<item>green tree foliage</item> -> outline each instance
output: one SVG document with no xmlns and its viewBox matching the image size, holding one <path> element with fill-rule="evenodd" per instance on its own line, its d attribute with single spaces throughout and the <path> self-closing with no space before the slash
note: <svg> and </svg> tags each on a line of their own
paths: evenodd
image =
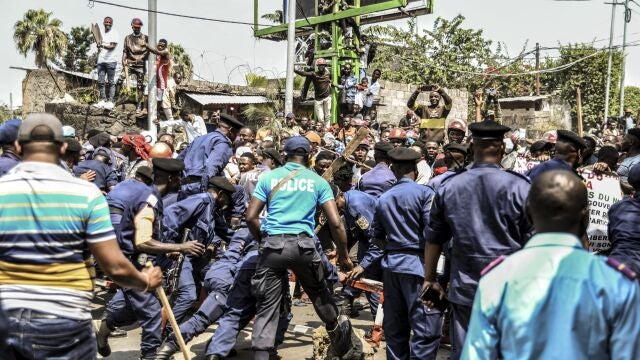
<svg viewBox="0 0 640 360">
<path fill-rule="evenodd" d="M 465 88 L 471 92 L 477 89 L 496 88 L 502 97 L 534 95 L 535 75 L 531 74 L 510 76 L 510 74 L 521 74 L 535 70 L 533 59 L 534 51 L 526 51 L 526 42 L 518 55 L 512 56 L 499 44 L 485 38 L 482 30 L 467 29 L 463 25 L 464 17 L 459 15 L 450 20 L 437 18 L 432 29 L 416 33 L 415 21 L 410 19 L 406 30 L 398 27 L 375 25 L 366 30 L 378 45 L 377 55 L 369 68 L 381 68 L 384 79 L 396 82 L 415 84 L 437 84 L 450 88 Z M 557 93 L 572 105 L 572 115 L 575 120 L 576 88 L 581 87 L 584 120 L 593 122 L 604 114 L 604 97 L 608 52 L 597 49 L 591 45 L 559 45 L 559 57 L 544 59 L 541 69 L 555 68 L 572 63 L 589 55 L 594 55 L 560 71 L 541 74 L 541 88 L 544 93 Z M 611 85 L 610 114 L 617 114 L 618 92 L 616 88 L 620 75 L 621 53 L 614 50 Z M 473 104 L 471 96 L 469 106 L 472 115 Z M 628 105 L 634 108 L 633 99 Z"/>
<path fill-rule="evenodd" d="M 547 59 L 543 68 L 552 68 L 572 63 L 589 55 L 594 55 L 574 64 L 570 67 L 561 71 L 544 74 L 541 79 L 547 92 L 559 91 L 561 97 L 569 102 L 572 108 L 572 118 L 577 120 L 576 107 L 576 101 L 577 87 L 581 90 L 583 119 L 587 123 L 593 123 L 600 120 L 604 113 L 605 88 L 607 74 L 608 52 L 599 50 L 590 45 L 568 45 L 560 46 L 558 59 Z M 614 110 L 617 106 L 619 92 L 615 85 L 620 81 L 621 52 L 614 51 L 611 79 L 610 114 L 617 114 Z"/>
<path fill-rule="evenodd" d="M 172 62 L 173 62 L 175 67 L 182 73 L 184 79 L 187 81 L 191 79 L 193 71 L 193 64 L 192 60 L 190 56 L 184 49 L 181 45 L 173 43 L 169 43 L 168 48 L 171 55 Z"/>
<path fill-rule="evenodd" d="M 57 63 L 67 70 L 88 73 L 90 72 L 96 63 L 97 59 L 97 53 L 90 55 L 91 46 L 94 41 L 89 27 L 81 26 L 76 27 L 72 27 L 70 32 L 67 34 L 67 40 L 68 46 L 62 57 L 61 62 L 57 61 L 55 62 Z"/>
<path fill-rule="evenodd" d="M 47 60 L 52 60 L 62 55 L 67 46 L 67 35 L 61 30 L 62 23 L 59 19 L 51 18 L 52 13 L 41 9 L 38 10 L 30 9 L 24 15 L 23 19 L 16 22 L 14 26 L 14 40 L 19 53 L 25 56 L 32 51 L 35 55 L 35 63 L 37 67 L 42 68 L 46 66 Z"/>
<path fill-rule="evenodd" d="M 640 114 L 640 87 L 634 86 L 625 86 L 624 108 L 630 108 L 634 117 Z M 619 91 L 617 91 L 616 97 L 613 102 L 614 102 L 610 108 L 610 116 L 617 116 L 619 113 Z"/>
</svg>

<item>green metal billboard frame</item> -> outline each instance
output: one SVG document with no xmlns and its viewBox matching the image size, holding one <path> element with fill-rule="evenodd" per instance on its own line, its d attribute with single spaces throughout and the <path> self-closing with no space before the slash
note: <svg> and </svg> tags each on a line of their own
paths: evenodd
<svg viewBox="0 0 640 360">
<path fill-rule="evenodd" d="M 325 15 L 306 17 L 295 22 L 296 29 L 314 28 L 315 34 L 315 57 L 330 58 L 332 81 L 335 85 L 339 81 L 341 65 L 345 63 L 351 64 L 355 74 L 359 74 L 359 54 L 351 48 L 345 48 L 341 41 L 344 37 L 338 24 L 339 20 L 347 18 L 355 18 L 357 24 L 360 25 L 360 16 L 392 10 L 401 10 L 406 7 L 410 0 L 388 0 L 380 3 L 360 6 L 360 0 L 355 0 L 352 8 L 340 11 L 338 3 L 334 5 L 333 13 Z M 259 0 L 254 0 L 254 37 L 263 37 L 288 31 L 288 23 L 260 28 L 258 21 L 260 16 L 258 12 Z M 331 22 L 331 37 L 332 43 L 331 48 L 324 50 L 319 50 L 318 24 Z M 338 91 L 332 90 L 332 123 L 336 124 L 338 117 Z M 424 0 L 427 7 L 427 14 L 432 12 L 434 0 Z M 317 10 L 319 0 L 315 0 L 315 7 Z M 359 43 L 355 46 L 359 48 Z"/>
</svg>

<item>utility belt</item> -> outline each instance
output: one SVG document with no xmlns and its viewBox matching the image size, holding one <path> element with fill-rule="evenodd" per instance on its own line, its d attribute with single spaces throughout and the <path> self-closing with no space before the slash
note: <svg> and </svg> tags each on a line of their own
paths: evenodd
<svg viewBox="0 0 640 360">
<path fill-rule="evenodd" d="M 194 183 L 201 183 L 202 179 L 202 177 L 200 176 L 187 176 L 181 179 L 181 185 L 186 185 Z"/>
<path fill-rule="evenodd" d="M 391 254 L 400 254 L 413 255 L 417 256 L 422 260 L 420 261 L 424 262 L 424 250 L 416 249 L 402 249 L 388 250 L 388 249 L 384 251 L 384 255 Z"/>
<path fill-rule="evenodd" d="M 123 215 L 124 211 L 124 210 L 113 206 L 109 206 L 109 210 L 110 214 Z"/>
</svg>

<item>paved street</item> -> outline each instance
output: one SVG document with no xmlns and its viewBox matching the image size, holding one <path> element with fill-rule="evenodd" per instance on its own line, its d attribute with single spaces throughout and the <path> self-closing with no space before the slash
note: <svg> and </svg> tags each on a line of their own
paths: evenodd
<svg viewBox="0 0 640 360">
<path fill-rule="evenodd" d="M 133 360 L 139 358 L 140 331 L 139 327 L 131 327 L 127 333 L 127 337 L 119 338 L 110 338 L 112 353 L 108 358 L 114 360 Z M 284 344 L 279 349 L 279 353 L 284 360 L 311 359 L 313 352 L 313 344 L 311 336 L 288 333 Z M 322 325 L 310 304 L 303 307 L 293 306 L 293 324 L 315 327 Z M 254 358 L 251 349 L 251 328 L 249 327 L 239 335 L 237 346 L 238 354 L 234 359 L 241 360 L 249 360 Z M 212 327 L 188 344 L 194 360 L 204 359 L 205 343 L 210 339 L 216 327 Z M 360 317 L 353 320 L 354 326 L 365 331 L 373 321 L 367 309 L 362 311 Z M 94 313 L 94 319 L 98 319 L 103 309 L 100 305 L 104 300 L 106 293 L 99 293 L 96 298 L 97 307 Z M 375 355 L 374 360 L 380 360 L 385 359 L 384 343 Z M 448 349 L 441 349 L 438 356 L 438 360 L 447 360 L 449 353 Z M 180 353 L 175 359 L 184 359 Z"/>
</svg>

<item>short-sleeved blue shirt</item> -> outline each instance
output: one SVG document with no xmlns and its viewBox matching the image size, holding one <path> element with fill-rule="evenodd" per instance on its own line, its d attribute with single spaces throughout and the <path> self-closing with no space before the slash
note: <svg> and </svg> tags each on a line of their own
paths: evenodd
<svg viewBox="0 0 640 360">
<path fill-rule="evenodd" d="M 269 235 L 286 234 L 298 234 L 305 233 L 310 236 L 314 236 L 315 219 L 314 218 L 316 207 L 334 199 L 333 194 L 328 182 L 314 172 L 299 164 L 288 162 L 284 166 L 265 173 L 259 177 L 253 196 L 266 203 L 272 188 L 290 173 L 298 169 L 303 169 L 277 191 L 267 206 L 267 215 L 262 223 L 261 230 Z"/>
</svg>

